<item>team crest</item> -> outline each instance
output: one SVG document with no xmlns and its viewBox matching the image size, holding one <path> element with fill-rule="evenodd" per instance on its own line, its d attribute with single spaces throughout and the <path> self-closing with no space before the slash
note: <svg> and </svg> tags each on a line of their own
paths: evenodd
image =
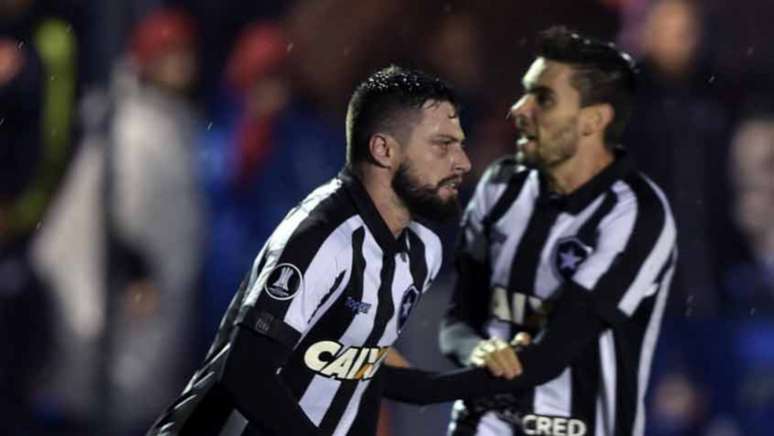
<svg viewBox="0 0 774 436">
<path fill-rule="evenodd" d="M 559 240 L 554 251 L 553 260 L 553 265 L 555 273 L 560 277 L 566 280 L 570 280 L 579 267 L 592 252 L 592 248 L 585 244 L 576 237 L 572 237 L 564 238 Z"/>
<path fill-rule="evenodd" d="M 285 263 L 276 266 L 270 274 L 264 288 L 268 295 L 273 298 L 279 300 L 288 300 L 293 298 L 303 286 L 303 279 L 300 270 L 295 266 L 289 263 Z"/>
<path fill-rule="evenodd" d="M 400 305 L 398 309 L 399 313 L 398 320 L 398 330 L 401 331 L 414 307 L 419 300 L 420 293 L 413 283 L 404 293 Z"/>
</svg>

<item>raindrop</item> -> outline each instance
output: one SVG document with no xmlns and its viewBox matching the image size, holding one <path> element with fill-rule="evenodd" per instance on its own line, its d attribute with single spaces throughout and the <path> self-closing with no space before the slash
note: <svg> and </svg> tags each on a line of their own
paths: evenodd
<svg viewBox="0 0 774 436">
<path fill-rule="evenodd" d="M 4 117 L 2 118 L 0 118 L 0 126 L 2 126 L 3 125 L 5 120 Z"/>
<path fill-rule="evenodd" d="M 212 128 L 214 123 L 210 121 L 207 126 L 207 131 L 210 131 Z"/>
<path fill-rule="evenodd" d="M 750 309 L 750 316 L 754 316 L 758 310 L 754 307 Z"/>
<path fill-rule="evenodd" d="M 294 43 L 292 42 L 288 43 L 286 50 L 288 54 L 289 53 L 293 50 L 294 46 Z"/>
<path fill-rule="evenodd" d="M 711 84 L 714 83 L 715 79 L 715 75 L 713 75 L 709 77 L 708 82 L 709 83 Z"/>
<path fill-rule="evenodd" d="M 54 81 L 55 79 L 55 75 L 51 75 L 50 77 L 50 81 Z"/>
<path fill-rule="evenodd" d="M 19 49 L 22 49 L 24 46 L 24 41 L 19 41 L 17 45 L 18 50 Z"/>
<path fill-rule="evenodd" d="M 750 57 L 751 56 L 753 55 L 755 51 L 755 47 L 753 46 L 751 46 L 747 48 L 746 52 L 746 56 Z"/>
</svg>

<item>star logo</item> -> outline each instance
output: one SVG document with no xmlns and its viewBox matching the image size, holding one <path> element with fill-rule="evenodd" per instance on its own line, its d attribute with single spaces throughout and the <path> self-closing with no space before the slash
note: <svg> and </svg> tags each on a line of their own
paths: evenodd
<svg viewBox="0 0 774 436">
<path fill-rule="evenodd" d="M 576 237 L 568 237 L 560 240 L 556 246 L 553 262 L 554 269 L 558 276 L 566 280 L 570 279 L 592 251 L 591 247 L 586 245 Z"/>
<path fill-rule="evenodd" d="M 398 331 L 401 331 L 414 307 L 419 300 L 420 294 L 416 286 L 412 285 L 404 292 L 398 311 Z"/>
</svg>

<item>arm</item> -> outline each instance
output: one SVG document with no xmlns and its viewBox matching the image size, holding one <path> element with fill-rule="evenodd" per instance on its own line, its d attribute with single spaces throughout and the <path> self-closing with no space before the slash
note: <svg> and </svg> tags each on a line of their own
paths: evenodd
<svg viewBox="0 0 774 436">
<path fill-rule="evenodd" d="M 470 364 L 469 359 L 474 349 L 485 339 L 482 335 L 483 326 L 489 315 L 490 292 L 489 247 L 487 222 L 494 218 L 495 209 L 503 209 L 507 206 L 516 187 L 510 180 L 512 168 L 501 160 L 490 167 L 477 185 L 474 195 L 466 208 L 460 230 L 455 259 L 457 275 L 450 304 L 442 323 L 439 338 L 441 351 L 458 365 L 463 366 Z"/>
<path fill-rule="evenodd" d="M 309 419 L 277 373 L 278 368 L 285 364 L 291 352 L 291 348 L 274 338 L 251 329 L 240 323 L 233 333 L 230 350 L 219 381 L 231 397 L 235 406 L 252 424 L 272 430 L 272 434 L 317 435 L 319 430 Z"/>
<path fill-rule="evenodd" d="M 546 331 L 539 342 L 516 353 L 523 367 L 523 374 L 511 380 L 492 377 L 485 368 L 466 369 L 443 373 L 437 373 L 407 368 L 383 367 L 385 382 L 384 396 L 393 400 L 417 404 L 428 404 L 496 394 L 528 389 L 546 382 L 558 376 L 577 356 L 588 344 L 597 338 L 607 325 L 599 315 L 594 301 L 588 291 L 577 286 L 571 286 L 566 289 L 558 300 Z"/>
</svg>

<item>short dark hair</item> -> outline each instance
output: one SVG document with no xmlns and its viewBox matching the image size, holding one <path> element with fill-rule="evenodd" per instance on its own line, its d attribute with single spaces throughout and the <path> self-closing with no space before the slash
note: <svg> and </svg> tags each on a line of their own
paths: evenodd
<svg viewBox="0 0 774 436">
<path fill-rule="evenodd" d="M 582 106 L 604 103 L 610 104 L 614 110 L 614 118 L 605 131 L 605 143 L 609 147 L 619 144 L 631 114 L 635 89 L 636 68 L 631 56 L 620 50 L 611 42 L 606 42 L 585 36 L 561 26 L 554 26 L 540 33 L 538 40 L 538 56 L 551 60 L 572 65 L 574 73 L 570 83 L 579 92 Z"/>
<path fill-rule="evenodd" d="M 450 102 L 458 113 L 459 109 L 457 99 L 452 89 L 441 79 L 424 72 L 391 65 L 372 74 L 356 88 L 349 102 L 346 121 L 347 159 L 347 166 L 351 168 L 356 164 L 364 162 L 376 163 L 369 149 L 369 142 L 372 135 L 380 131 L 385 131 L 397 135 L 403 134 L 407 124 L 406 115 L 417 115 L 427 101 Z"/>
</svg>

